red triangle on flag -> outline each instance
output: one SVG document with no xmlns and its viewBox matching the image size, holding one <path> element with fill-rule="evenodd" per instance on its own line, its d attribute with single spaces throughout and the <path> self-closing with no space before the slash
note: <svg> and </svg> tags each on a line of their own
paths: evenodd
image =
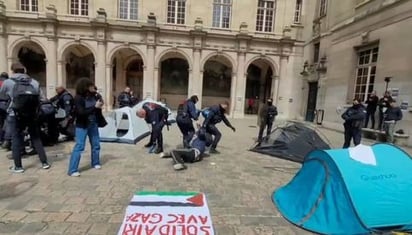
<svg viewBox="0 0 412 235">
<path fill-rule="evenodd" d="M 203 197 L 204 199 L 203 194 L 198 194 L 192 197 L 187 199 L 187 201 L 188 201 L 196 205 L 197 206 L 203 206 L 204 204 Z"/>
</svg>

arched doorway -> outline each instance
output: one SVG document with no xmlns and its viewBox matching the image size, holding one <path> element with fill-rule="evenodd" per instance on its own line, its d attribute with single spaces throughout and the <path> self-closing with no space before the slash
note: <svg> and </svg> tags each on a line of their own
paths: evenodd
<svg viewBox="0 0 412 235">
<path fill-rule="evenodd" d="M 230 101 L 231 94 L 232 74 L 232 65 L 230 61 L 226 57 L 220 56 L 214 56 L 209 58 L 204 65 L 203 76 L 202 99 L 202 107 L 208 107 L 212 105 L 215 105 L 224 101 Z"/>
<path fill-rule="evenodd" d="M 40 83 L 40 87 L 45 91 L 46 85 L 46 78 L 47 74 L 46 69 L 46 63 L 45 59 L 46 59 L 45 53 L 41 47 L 37 43 L 33 42 L 25 42 L 18 47 L 16 55 L 19 61 L 25 66 L 27 70 L 27 74 L 35 79 Z"/>
<path fill-rule="evenodd" d="M 171 56 L 163 58 L 160 63 L 160 101 L 165 102 L 169 107 L 173 109 L 177 109 L 178 105 L 187 98 L 188 94 L 189 70 L 189 64 L 187 60 L 181 56 L 176 56 L 170 57 Z"/>
<path fill-rule="evenodd" d="M 66 88 L 73 93 L 77 82 L 79 78 L 86 77 L 95 82 L 95 64 L 94 66 L 95 59 L 93 54 L 90 49 L 85 46 L 81 45 L 73 45 L 67 48 L 63 54 L 63 58 L 65 62 L 65 68 L 64 79 L 66 83 Z"/>
<path fill-rule="evenodd" d="M 248 66 L 247 71 L 247 77 L 245 99 L 245 114 L 257 114 L 260 104 L 264 103 L 268 98 L 273 98 L 272 84 L 273 70 L 271 65 L 267 61 L 262 59 L 258 59 L 253 62 Z"/>
<path fill-rule="evenodd" d="M 131 88 L 134 94 L 139 100 L 143 98 L 143 68 L 144 64 L 142 58 L 135 50 L 127 48 L 122 48 L 115 52 L 113 56 L 112 62 L 113 68 L 112 73 L 112 77 L 113 81 L 112 90 L 114 105 L 117 105 L 117 98 L 120 93 L 124 90 L 126 86 Z"/>
</svg>

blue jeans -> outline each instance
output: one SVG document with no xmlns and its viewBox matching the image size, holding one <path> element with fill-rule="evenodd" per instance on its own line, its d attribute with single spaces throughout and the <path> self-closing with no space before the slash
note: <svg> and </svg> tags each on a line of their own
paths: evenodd
<svg viewBox="0 0 412 235">
<path fill-rule="evenodd" d="M 86 138 L 88 135 L 91 146 L 91 166 L 93 167 L 100 164 L 100 140 L 98 127 L 96 122 L 90 122 L 87 128 L 82 128 L 76 127 L 75 132 L 75 137 L 76 143 L 73 150 L 70 160 L 68 174 L 70 175 L 75 172 L 78 172 L 78 168 L 81 156 L 81 152 L 85 150 Z"/>
</svg>

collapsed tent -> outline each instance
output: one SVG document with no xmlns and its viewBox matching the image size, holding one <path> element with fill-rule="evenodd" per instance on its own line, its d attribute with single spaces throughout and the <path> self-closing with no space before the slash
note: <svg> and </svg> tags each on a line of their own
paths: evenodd
<svg viewBox="0 0 412 235">
<path fill-rule="evenodd" d="M 374 231 L 385 231 L 389 230 L 406 231 L 412 231 L 412 202 L 410 198 L 412 191 L 410 184 L 412 180 L 412 161 L 409 155 L 399 148 L 392 145 L 378 144 L 371 147 L 360 145 L 354 148 L 322 151 L 322 150 L 313 151 L 306 157 L 301 169 L 289 184 L 276 190 L 273 196 L 273 201 L 283 216 L 292 223 L 304 229 L 323 234 L 368 234 Z"/>
<path fill-rule="evenodd" d="M 161 106 L 167 109 L 169 113 L 168 120 L 169 123 L 175 123 L 176 121 L 175 115 L 172 113 L 171 109 L 166 106 L 166 104 L 154 100 L 149 98 L 146 98 L 146 99 L 140 102 L 132 108 L 136 110 L 137 110 L 143 107 L 143 105 L 149 106 L 149 108 L 153 109 L 157 105 Z"/>
<path fill-rule="evenodd" d="M 103 128 L 99 128 L 100 140 L 103 142 L 114 142 L 136 144 L 137 142 L 150 134 L 149 128 L 146 122 L 135 114 L 135 109 L 128 107 L 122 107 L 124 108 L 117 109 L 110 113 L 105 114 L 105 118 L 108 124 Z"/>
<path fill-rule="evenodd" d="M 268 141 L 262 143 L 257 145 L 253 148 L 249 150 L 251 151 L 285 159 L 297 162 L 303 162 L 303 160 L 307 154 L 314 150 L 319 149 L 323 150 L 330 149 L 330 146 L 326 143 L 323 140 L 316 131 L 300 123 L 289 123 L 285 126 L 276 128 L 268 137 Z"/>
</svg>

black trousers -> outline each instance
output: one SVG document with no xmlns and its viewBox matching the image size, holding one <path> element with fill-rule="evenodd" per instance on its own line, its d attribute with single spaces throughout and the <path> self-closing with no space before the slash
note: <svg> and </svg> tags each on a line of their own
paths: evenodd
<svg viewBox="0 0 412 235">
<path fill-rule="evenodd" d="M 381 130 L 383 129 L 384 115 L 383 111 L 379 110 L 379 118 L 378 129 Z"/>
<path fill-rule="evenodd" d="M 21 150 L 23 146 L 24 142 L 24 132 L 27 127 L 34 149 L 38 152 L 39 158 L 42 163 L 47 163 L 47 159 L 45 151 L 42 143 L 40 137 L 40 128 L 37 120 L 32 120 L 29 122 L 25 121 L 23 122 L 17 119 L 11 115 L 9 125 L 10 123 L 10 128 L 12 132 L 12 154 L 14 161 L 15 167 L 22 167 L 22 154 Z"/>
<path fill-rule="evenodd" d="M 350 146 L 351 141 L 353 138 L 353 142 L 355 146 L 359 145 L 361 143 L 361 139 L 362 133 L 361 129 L 357 128 L 349 127 L 345 127 L 344 132 L 344 143 L 343 148 L 349 148 Z"/>
<path fill-rule="evenodd" d="M 375 126 L 375 116 L 376 110 L 371 110 L 373 111 L 367 111 L 366 116 L 365 123 L 364 127 L 366 128 L 368 127 L 369 119 L 371 120 L 372 128 L 373 130 Z"/>
<path fill-rule="evenodd" d="M 0 142 L 3 142 L 4 141 L 5 133 L 5 126 L 7 115 L 6 111 L 0 110 Z"/>
<path fill-rule="evenodd" d="M 182 163 L 180 164 L 187 163 L 192 163 L 196 161 L 198 161 L 201 159 L 197 159 L 196 153 L 194 149 L 174 149 L 176 150 L 172 150 L 171 153 L 174 163 Z"/>
<path fill-rule="evenodd" d="M 266 135 L 268 138 L 271 133 L 273 124 L 273 120 L 272 122 L 268 122 L 264 125 L 260 125 L 260 127 L 258 137 L 258 142 L 261 142 L 263 138 L 263 133 L 265 129 L 266 128 L 267 128 Z"/>
<path fill-rule="evenodd" d="M 206 132 L 214 136 L 213 141 L 211 147 L 212 149 L 216 149 L 217 146 L 222 136 L 221 132 L 219 131 L 215 125 L 216 124 L 208 124 L 206 127 Z"/>
<path fill-rule="evenodd" d="M 194 127 L 192 121 L 189 117 L 184 117 L 179 115 L 176 119 L 177 124 L 183 136 L 183 146 L 186 148 L 190 148 L 190 142 L 192 139 L 195 132 L 195 128 Z"/>
<path fill-rule="evenodd" d="M 157 144 L 157 148 L 163 151 L 163 138 L 162 131 L 165 124 L 164 121 L 161 121 L 155 124 L 152 124 L 152 129 L 151 142 L 153 139 L 153 143 L 155 143 Z"/>
</svg>

